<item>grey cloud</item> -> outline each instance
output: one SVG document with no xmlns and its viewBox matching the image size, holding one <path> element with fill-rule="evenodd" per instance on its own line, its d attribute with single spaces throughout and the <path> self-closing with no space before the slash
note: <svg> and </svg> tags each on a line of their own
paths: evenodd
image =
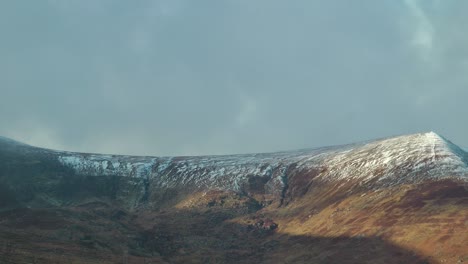
<svg viewBox="0 0 468 264">
<path fill-rule="evenodd" d="M 31 2 L 7 1 L 0 3 L 0 58 L 0 134 L 40 146 L 90 152 L 163 155 L 217 154 L 247 152 L 261 152 L 347 143 L 392 135 L 434 130 L 461 145 L 468 146 L 463 117 L 468 113 L 464 105 L 468 95 L 466 71 L 468 66 L 468 39 L 464 33 L 468 5 L 461 1 L 364 1 L 349 3 L 345 1 L 216 1 L 163 0 L 157 1 L 38 1 Z"/>
</svg>

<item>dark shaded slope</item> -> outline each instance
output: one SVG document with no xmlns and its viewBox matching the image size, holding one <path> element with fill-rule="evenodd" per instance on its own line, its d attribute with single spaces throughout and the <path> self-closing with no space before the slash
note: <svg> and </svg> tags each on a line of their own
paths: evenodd
<svg viewBox="0 0 468 264">
<path fill-rule="evenodd" d="M 71 168 L 60 163 L 55 152 L 17 143 L 13 141 L 0 139 L 0 210 L 4 210 L 9 208 L 32 207 L 38 208 L 77 204 L 94 200 L 105 200 L 132 206 L 138 203 L 144 193 L 145 183 L 143 179 L 131 179 L 127 177 L 112 175 L 97 176 L 81 175 Z M 134 190 L 136 197 L 132 197 L 132 192 L 126 193 L 130 190 Z"/>
<path fill-rule="evenodd" d="M 306 235 L 293 235 L 278 233 L 273 230 L 256 229 L 247 224 L 236 223 L 235 219 L 240 216 L 234 212 L 220 208 L 181 210 L 138 215 L 103 204 L 90 204 L 85 207 L 64 208 L 60 210 L 54 209 L 22 209 L 0 214 L 0 220 L 3 224 L 0 228 L 0 262 L 20 264 L 25 263 L 127 263 L 232 263 L 428 263 L 424 258 L 377 237 L 322 237 Z M 253 215 L 250 222 L 255 223 L 256 219 Z"/>
</svg>

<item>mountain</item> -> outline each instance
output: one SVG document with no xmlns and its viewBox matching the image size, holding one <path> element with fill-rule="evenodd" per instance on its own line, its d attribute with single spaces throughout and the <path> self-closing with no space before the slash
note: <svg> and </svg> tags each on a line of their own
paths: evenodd
<svg viewBox="0 0 468 264">
<path fill-rule="evenodd" d="M 449 140 L 431 132 L 389 138 L 342 146 L 273 153 L 218 156 L 168 157 L 144 157 L 79 153 L 38 148 L 0 137 L 0 262 L 11 263 L 153 263 L 430 263 L 452 263 L 468 261 L 468 154 Z"/>
</svg>

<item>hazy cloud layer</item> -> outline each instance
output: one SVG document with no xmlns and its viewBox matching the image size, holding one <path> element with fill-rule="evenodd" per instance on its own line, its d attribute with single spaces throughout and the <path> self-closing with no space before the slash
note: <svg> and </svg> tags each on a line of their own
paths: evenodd
<svg viewBox="0 0 468 264">
<path fill-rule="evenodd" d="M 32 144 L 46 147 L 89 152 L 164 155 L 213 154 L 271 151 L 339 144 L 401 134 L 434 130 L 462 146 L 468 146 L 467 100 L 468 94 L 468 38 L 465 27 L 468 23 L 468 1 L 367 0 L 356 2 L 347 1 L 203 0 L 116 1 L 104 0 L 56 1 L 0 1 L 0 134 Z"/>
</svg>

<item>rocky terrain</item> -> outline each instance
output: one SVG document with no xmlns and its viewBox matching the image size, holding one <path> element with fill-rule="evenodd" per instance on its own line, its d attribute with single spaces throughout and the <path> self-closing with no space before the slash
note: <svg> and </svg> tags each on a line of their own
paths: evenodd
<svg viewBox="0 0 468 264">
<path fill-rule="evenodd" d="M 468 154 L 445 138 L 430 132 L 333 147 L 264 154 L 184 157 L 142 157 L 77 153 L 38 148 L 0 137 L 0 263 L 459 263 L 468 262 Z"/>
</svg>

